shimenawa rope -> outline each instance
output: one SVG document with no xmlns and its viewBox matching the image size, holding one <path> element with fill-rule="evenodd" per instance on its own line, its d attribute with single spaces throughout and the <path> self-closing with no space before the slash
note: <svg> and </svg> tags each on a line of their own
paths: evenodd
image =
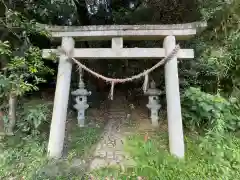
<svg viewBox="0 0 240 180">
<path fill-rule="evenodd" d="M 149 74 L 150 73 L 176 56 L 180 48 L 179 44 L 176 45 L 176 46 L 169 55 L 168 55 L 156 64 L 150 68 L 136 75 L 130 76 L 132 77 L 122 78 L 112 78 L 104 76 L 92 70 L 73 57 L 70 56 L 68 52 L 68 54 L 60 47 L 58 47 L 58 51 L 69 57 L 72 61 L 78 65 L 79 69 L 83 69 L 93 75 L 107 82 L 111 83 L 111 88 L 109 96 L 111 100 L 113 100 L 114 86 L 118 83 L 124 83 L 128 82 L 145 77 L 143 85 L 143 91 L 146 92 L 148 86 Z"/>
</svg>

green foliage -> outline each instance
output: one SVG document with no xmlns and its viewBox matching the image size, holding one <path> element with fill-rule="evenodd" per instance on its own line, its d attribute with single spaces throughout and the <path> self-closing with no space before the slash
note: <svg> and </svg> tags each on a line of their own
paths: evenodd
<svg viewBox="0 0 240 180">
<path fill-rule="evenodd" d="M 0 55 L 5 55 L 10 56 L 11 52 L 10 47 L 10 45 L 8 41 L 3 41 L 5 42 L 1 42 L 0 45 Z"/>
<path fill-rule="evenodd" d="M 240 169 L 240 140 L 232 135 L 226 135 L 220 144 L 215 141 L 208 141 L 205 143 L 195 135 L 188 135 L 185 139 L 187 149 L 186 150 L 186 156 L 184 160 L 180 160 L 170 156 L 167 150 L 167 134 L 159 134 L 150 136 L 151 139 L 147 142 L 144 142 L 144 137 L 139 135 L 135 135 L 128 140 L 126 149 L 134 158 L 137 164 L 136 168 L 130 168 L 123 172 L 116 169 L 109 169 L 109 168 L 96 171 L 93 174 L 101 179 L 107 176 L 113 176 L 118 179 L 135 179 L 139 176 L 149 179 L 156 179 L 167 180 L 171 179 L 178 180 L 188 180 L 193 179 L 202 180 L 213 179 L 236 180 L 240 178 L 239 167 Z"/>
<path fill-rule="evenodd" d="M 78 180 L 82 178 L 86 172 L 85 172 L 83 167 L 80 162 L 87 159 L 88 158 L 91 151 L 92 146 L 99 140 L 99 136 L 101 131 L 99 128 L 80 128 L 75 125 L 76 126 L 72 127 L 69 131 L 68 138 L 69 143 L 68 144 L 68 154 L 67 159 L 63 160 L 65 161 L 50 162 L 44 166 L 43 171 L 39 171 L 37 172 L 37 176 L 34 177 L 39 180 L 44 179 L 55 180 L 57 179 L 62 180 L 69 179 Z"/>
<path fill-rule="evenodd" d="M 58 20 L 62 20 L 62 23 L 68 19 L 68 18 L 72 21 L 77 21 L 77 16 L 78 18 L 77 11 L 77 6 L 80 2 L 73 0 L 50 0 L 52 1 L 46 0 L 37 1 L 28 0 L 24 2 L 25 6 L 29 16 L 33 17 L 39 21 L 48 24 L 59 24 Z"/>
<path fill-rule="evenodd" d="M 5 3 L 1 1 L 5 8 L 4 17 L 0 19 L 0 24 L 6 28 L 7 34 L 10 40 L 11 41 L 4 41 L 0 40 L 0 47 L 1 65 L 0 80 L 1 84 L 0 89 L 0 95 L 1 100 L 10 93 L 17 95 L 22 95 L 27 92 L 38 89 L 36 85 L 40 83 L 45 81 L 41 78 L 43 73 L 53 73 L 53 70 L 44 65 L 42 60 L 41 53 L 40 49 L 31 45 L 28 38 L 30 34 L 38 34 L 47 35 L 47 32 L 39 28 L 37 24 L 34 20 L 29 20 L 19 12 L 9 9 Z"/>
<path fill-rule="evenodd" d="M 24 106 L 21 110 L 18 116 L 19 116 L 19 120 L 16 125 L 19 129 L 21 131 L 29 134 L 36 135 L 40 133 L 40 129 L 42 125 L 46 123 L 49 124 L 51 116 L 52 106 L 51 104 L 48 104 L 44 103 L 46 104 L 42 104 L 28 105 Z"/>
<path fill-rule="evenodd" d="M 43 60 L 42 62 L 41 52 L 39 48 L 35 47 L 31 47 L 25 52 L 25 56 L 21 57 L 17 56 L 14 56 L 7 42 L 1 42 L 0 40 L 0 47 L 5 47 L 0 50 L 2 53 L 0 54 L 8 55 L 8 62 L 5 67 L 4 66 L 3 72 L 0 77 L 1 82 L 3 82 L 2 85 L 1 91 L 4 92 L 11 92 L 17 95 L 22 95 L 27 92 L 38 89 L 36 85 L 45 80 L 40 77 L 44 73 L 53 73 L 52 69 L 51 69 L 44 65 Z"/>
<path fill-rule="evenodd" d="M 239 97 L 239 77 L 240 73 L 239 68 L 239 49 L 240 35 L 239 31 L 240 7 L 240 2 L 237 0 L 227 1 L 229 0 L 208 1 L 202 0 L 198 0 L 198 8 L 201 13 L 202 19 L 208 21 L 208 28 L 196 38 L 189 43 L 196 51 L 196 57 L 193 62 L 188 63 L 188 62 L 183 63 L 180 73 L 182 76 L 182 80 L 186 82 L 185 85 L 196 85 L 201 87 L 204 91 L 216 93 L 220 91 L 224 93 L 227 96 Z"/>
<path fill-rule="evenodd" d="M 45 135 L 48 134 L 48 129 L 42 129 L 40 134 L 34 134 L 28 135 L 24 132 L 19 131 L 15 136 L 10 137 L 6 137 L 0 141 L 0 174 L 1 180 L 8 180 L 12 178 L 14 179 L 37 180 L 47 179 L 51 180 L 62 179 L 80 179 L 84 174 L 80 165 L 76 165 L 76 161 L 77 162 L 83 159 L 85 155 L 89 155 L 90 148 L 94 145 L 99 138 L 101 130 L 98 128 L 80 128 L 76 127 L 76 124 L 71 124 L 75 127 L 69 129 L 68 138 L 69 142 L 68 147 L 68 156 L 66 159 L 58 161 L 48 161 L 46 157 L 46 153 L 48 137 Z M 46 114 L 43 114 L 43 110 L 39 110 L 43 108 L 45 113 L 47 110 L 47 105 L 38 104 L 34 102 L 30 108 L 31 105 L 27 104 L 24 106 L 28 112 L 23 113 L 23 118 L 29 118 L 25 125 L 29 127 L 29 125 L 34 126 L 33 121 L 34 119 L 38 119 L 37 115 L 44 116 L 40 119 L 45 120 Z M 21 119 L 19 123 L 23 122 L 26 119 Z M 39 124 L 35 124 L 39 129 L 40 125 Z M 34 108 L 35 105 L 39 108 Z M 23 128 L 19 129 L 23 131 Z"/>
<path fill-rule="evenodd" d="M 39 138 L 35 138 L 31 136 L 26 137 L 21 135 L 22 134 L 17 134 L 17 136 L 13 137 L 6 138 L 1 141 L 0 142 L 0 176 L 2 180 L 6 180 L 14 178 L 17 179 L 32 179 L 32 177 L 35 173 L 35 171 L 39 168 L 45 163 L 46 163 L 45 153 L 46 145 L 46 141 L 41 141 L 43 140 Z"/>
<path fill-rule="evenodd" d="M 42 62 L 41 52 L 39 48 L 32 46 L 29 40 L 29 37 L 31 34 L 48 35 L 46 31 L 40 28 L 39 27 L 35 20 L 30 20 L 21 13 L 8 8 L 7 4 L 3 1 L 0 2 L 5 6 L 4 16 L 0 20 L 1 25 L 6 28 L 7 33 L 5 33 L 10 40 L 8 41 L 4 41 L 0 40 L 0 52 L 1 58 L 6 62 L 2 64 L 1 75 L 1 80 L 3 79 L 5 85 L 5 89 L 12 91 L 17 95 L 21 95 L 29 91 L 37 89 L 36 85 L 39 83 L 44 81 L 40 76 L 44 73 L 53 73 L 53 71 L 44 65 L 43 60 Z"/>
<path fill-rule="evenodd" d="M 4 16 L 0 18 L 0 22 L 1 26 L 5 27 L 8 35 L 11 36 L 13 36 L 17 41 L 14 42 L 16 43 L 18 40 L 20 44 L 21 44 L 23 40 L 27 39 L 30 34 L 37 34 L 47 36 L 49 36 L 48 32 L 46 30 L 39 28 L 38 23 L 33 19 L 29 19 L 24 16 L 21 12 L 12 10 L 13 9 L 8 8 L 6 4 L 3 3 L 3 1 L 0 1 L 4 4 L 5 8 L 5 11 Z M 11 38 L 13 41 L 15 40 Z"/>
<path fill-rule="evenodd" d="M 214 95 L 209 94 L 202 91 L 198 88 L 192 88 L 187 89 L 184 94 L 182 98 L 183 121 L 185 125 L 190 128 L 204 128 L 211 129 L 217 132 L 222 132 L 225 130 L 236 131 L 240 129 L 240 108 L 238 102 L 234 101 L 234 99 L 227 100 L 218 94 Z"/>
<path fill-rule="evenodd" d="M 230 4 L 235 0 L 231 1 L 233 0 L 217 0 L 213 1 L 203 0 L 197 0 L 198 6 L 198 8 L 201 14 L 203 20 L 209 21 L 208 20 L 213 18 L 215 16 L 216 12 L 220 11 L 228 5 L 232 5 Z"/>
<path fill-rule="evenodd" d="M 101 131 L 99 128 L 84 128 L 74 127 L 71 129 L 71 133 L 69 136 L 69 158 L 76 157 L 76 156 L 80 157 L 86 155 L 85 153 L 88 152 L 87 154 L 88 154 L 91 147 L 91 146 L 99 140 L 99 135 Z"/>
</svg>

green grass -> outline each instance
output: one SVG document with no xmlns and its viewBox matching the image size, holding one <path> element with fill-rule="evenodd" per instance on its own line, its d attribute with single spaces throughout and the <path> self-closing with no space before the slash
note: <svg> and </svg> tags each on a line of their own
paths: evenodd
<svg viewBox="0 0 240 180">
<path fill-rule="evenodd" d="M 47 162 L 45 157 L 46 141 L 39 138 L 37 138 L 22 136 L 22 134 L 16 134 L 16 136 L 12 137 L 7 137 L 1 140 L 0 143 L 0 174 L 1 180 L 7 179 L 6 180 L 13 178 L 20 179 L 25 176 L 25 179 L 31 179 L 31 178 L 35 173 L 35 171 Z"/>
<path fill-rule="evenodd" d="M 31 133 L 31 131 L 27 133 L 18 128 L 20 123 L 26 123 L 25 119 L 21 119 L 25 116 L 18 116 L 20 119 L 17 123 L 15 136 L 4 137 L 2 140 L 0 136 L 0 180 L 8 180 L 12 178 L 19 180 L 22 178 L 25 180 L 33 180 L 62 179 L 62 180 L 71 178 L 71 180 L 78 179 L 81 175 L 79 167 L 73 167 L 73 163 L 85 157 L 89 153 L 90 149 L 98 140 L 101 132 L 100 128 L 79 128 L 76 124 L 75 118 L 71 123 L 71 129 L 69 130 L 68 145 L 68 155 L 66 159 L 58 161 L 48 160 L 46 156 L 49 130 L 50 126 L 51 112 L 46 110 L 52 109 L 52 102 L 47 102 L 40 99 L 27 100 L 21 101 L 18 107 L 18 112 L 24 114 L 29 115 L 29 108 L 33 109 L 38 107 L 38 105 L 44 105 L 48 107 L 38 112 L 47 115 L 47 121 L 43 122 L 37 133 Z"/>
<path fill-rule="evenodd" d="M 99 140 L 99 136 L 101 132 L 101 129 L 99 128 L 87 128 L 89 127 L 84 128 L 80 128 L 76 126 L 71 130 L 71 132 L 69 135 L 69 153 L 68 158 L 77 157 L 81 157 L 86 155 L 86 153 L 88 154 L 91 147 Z"/>
<path fill-rule="evenodd" d="M 47 164 L 49 165 L 45 166 L 45 168 L 47 175 L 42 174 L 44 173 L 38 173 L 37 177 L 39 180 L 43 179 L 56 180 L 54 179 L 63 180 L 69 180 L 67 179 L 76 180 L 81 179 L 81 177 L 85 175 L 84 167 L 78 163 L 80 162 L 80 161 L 86 158 L 89 154 L 93 145 L 98 141 L 100 136 L 101 130 L 100 128 L 79 128 L 79 127 L 75 125 L 70 129 L 68 139 L 68 155 L 66 159 L 61 161 L 51 162 Z"/>
<path fill-rule="evenodd" d="M 100 132 L 101 132 L 99 128 L 82 128 L 74 127 L 70 133 L 69 152 L 68 158 L 65 160 L 53 162 L 54 161 L 48 161 L 46 157 L 46 152 L 48 139 L 40 137 L 26 136 L 20 133 L 13 137 L 6 137 L 0 141 L 0 174 L 1 180 L 7 180 L 14 176 L 17 180 L 24 177 L 24 180 L 38 180 L 57 179 L 61 180 L 68 179 L 78 179 L 81 175 L 80 171 L 77 167 L 71 168 L 72 162 L 75 158 L 81 158 L 89 152 L 90 148 L 98 139 Z M 43 175 L 42 171 L 46 170 L 52 174 Z"/>
<path fill-rule="evenodd" d="M 167 145 L 167 133 L 159 133 L 151 137 L 147 143 L 144 142 L 144 137 L 140 135 L 136 135 L 128 139 L 126 149 L 134 158 L 137 163 L 137 167 L 133 169 L 129 169 L 122 173 L 119 169 L 113 169 L 106 168 L 93 172 L 94 175 L 102 178 L 111 175 L 118 179 L 135 179 L 139 176 L 145 177 L 148 179 L 173 180 L 210 180 L 236 180 L 240 179 L 240 139 L 234 136 L 229 134 L 222 138 L 216 137 L 211 138 L 209 137 L 204 138 L 200 136 L 191 134 L 186 135 L 185 139 L 186 147 L 186 156 L 184 160 L 179 160 L 169 155 Z"/>
</svg>

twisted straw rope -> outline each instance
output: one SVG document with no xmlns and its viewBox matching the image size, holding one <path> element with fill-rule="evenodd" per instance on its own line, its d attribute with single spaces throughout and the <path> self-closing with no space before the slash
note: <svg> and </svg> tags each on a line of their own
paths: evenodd
<svg viewBox="0 0 240 180">
<path fill-rule="evenodd" d="M 107 82 L 111 83 L 110 98 L 113 99 L 113 97 L 114 85 L 118 83 L 123 83 L 130 82 L 134 80 L 139 79 L 143 77 L 145 77 L 145 79 L 143 87 L 144 91 L 146 91 L 148 82 L 148 74 L 150 73 L 176 56 L 180 48 L 179 44 L 178 43 L 174 49 L 173 49 L 171 53 L 161 60 L 156 64 L 150 68 L 136 75 L 130 76 L 132 77 L 122 78 L 113 78 L 107 77 L 96 72 L 92 70 L 86 66 L 76 59 L 70 56 L 60 47 L 59 50 L 60 53 L 63 53 L 71 59 L 72 59 L 72 61 L 78 65 L 79 69 L 81 69 L 81 68 L 93 75 Z"/>
</svg>

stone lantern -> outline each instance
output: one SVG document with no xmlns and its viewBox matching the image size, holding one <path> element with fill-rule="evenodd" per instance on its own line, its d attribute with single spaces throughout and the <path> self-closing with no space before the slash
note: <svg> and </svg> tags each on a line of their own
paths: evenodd
<svg viewBox="0 0 240 180">
<path fill-rule="evenodd" d="M 84 81 L 83 83 L 82 76 L 82 72 L 80 69 L 79 87 L 80 88 L 76 90 L 71 93 L 74 96 L 76 96 L 75 101 L 76 101 L 76 105 L 75 103 L 74 107 L 78 112 L 77 121 L 78 119 L 78 124 L 80 127 L 84 127 L 85 123 L 85 113 L 86 109 L 90 106 L 87 103 L 87 96 L 91 95 L 91 91 L 87 91 L 85 88 Z"/>
<path fill-rule="evenodd" d="M 159 95 L 163 94 L 162 93 L 161 91 L 157 89 L 154 81 L 153 80 L 150 84 L 150 88 L 146 91 L 145 95 L 147 95 L 149 100 L 147 106 L 146 104 L 147 108 L 149 108 L 151 113 L 151 117 L 152 125 L 156 127 L 158 126 L 159 114 L 159 110 L 161 107 L 160 103 L 159 102 Z"/>
</svg>

